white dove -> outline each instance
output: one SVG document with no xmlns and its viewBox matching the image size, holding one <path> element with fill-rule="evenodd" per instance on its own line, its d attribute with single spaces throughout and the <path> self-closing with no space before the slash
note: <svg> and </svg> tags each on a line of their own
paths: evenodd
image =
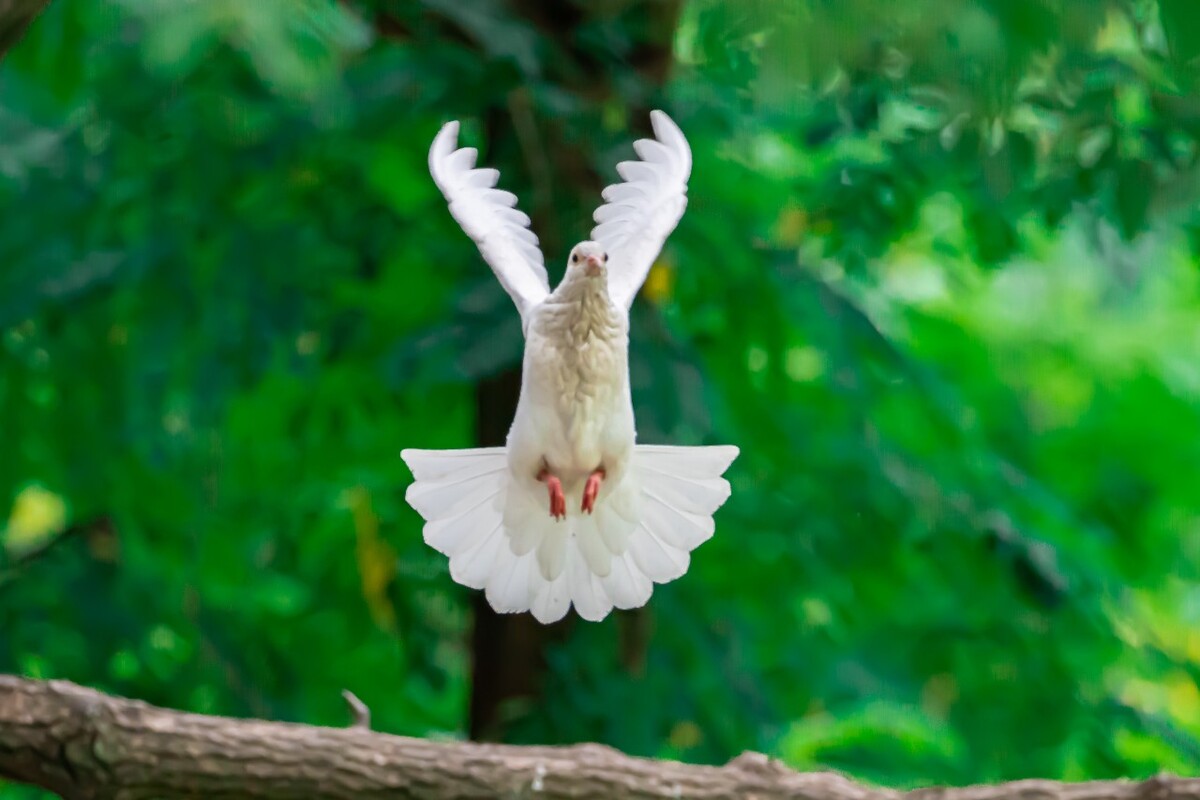
<svg viewBox="0 0 1200 800">
<path fill-rule="evenodd" d="M 458 122 L 447 122 L 433 141 L 429 155 L 430 171 L 460 226 L 473 240 L 520 311 L 525 341 L 520 399 L 505 447 L 452 450 L 404 450 L 401 455 L 415 476 L 405 498 L 425 518 L 425 542 L 448 557 L 451 577 L 460 584 L 485 591 L 489 604 L 500 613 L 531 612 L 543 624 L 563 618 L 572 603 L 580 617 L 598 622 L 614 608 L 638 608 L 649 600 L 654 585 L 680 578 L 689 567 L 691 551 L 714 534 L 713 514 L 731 494 L 722 475 L 739 453 L 735 446 L 678 447 L 637 444 L 628 370 L 628 311 L 656 256 L 684 212 L 692 155 L 683 133 L 663 111 L 650 114 L 656 140 L 639 140 L 633 146 L 641 160 L 621 163 L 617 169 L 624 181 L 605 189 L 591 238 L 572 248 L 564 278 L 552 292 L 537 239 L 511 193 L 495 188 L 500 175 L 495 169 L 477 169 L 475 148 L 456 149 Z"/>
</svg>

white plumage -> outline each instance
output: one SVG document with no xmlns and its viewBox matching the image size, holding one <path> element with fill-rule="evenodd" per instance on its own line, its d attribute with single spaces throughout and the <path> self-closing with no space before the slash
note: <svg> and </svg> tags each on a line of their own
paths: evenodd
<svg viewBox="0 0 1200 800">
<path fill-rule="evenodd" d="M 462 585 L 483 590 L 497 612 L 531 612 L 544 624 L 562 618 L 572 604 L 584 619 L 601 620 L 614 608 L 635 608 L 648 602 L 654 584 L 672 581 L 687 572 L 691 551 L 714 534 L 713 514 L 729 496 L 730 486 L 721 476 L 739 453 L 734 446 L 682 447 L 637 445 L 628 376 L 628 311 L 655 258 L 684 211 L 692 155 L 682 132 L 662 111 L 650 115 L 656 138 L 634 143 L 641 160 L 618 165 L 623 182 L 604 189 L 605 204 L 596 210 L 593 239 L 573 248 L 563 280 L 552 292 L 537 241 L 513 194 L 496 189 L 497 171 L 475 168 L 476 150 L 456 147 L 458 122 L 446 124 L 430 146 L 430 170 L 456 220 L 474 241 L 519 310 L 526 339 L 520 400 L 505 447 L 442 451 L 408 449 L 401 454 L 416 478 L 405 496 L 425 520 L 424 541 L 449 557 L 451 577 Z"/>
</svg>

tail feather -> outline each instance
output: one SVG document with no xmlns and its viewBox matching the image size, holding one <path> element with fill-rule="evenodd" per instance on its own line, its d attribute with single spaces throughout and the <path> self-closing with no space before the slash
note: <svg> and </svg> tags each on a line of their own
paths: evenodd
<svg viewBox="0 0 1200 800">
<path fill-rule="evenodd" d="M 594 516 L 586 516 L 580 515 L 572 520 L 573 525 L 572 538 L 577 550 L 591 573 L 599 577 L 605 577 L 610 574 L 611 570 L 612 553 L 604 542 Z"/>
<path fill-rule="evenodd" d="M 481 532 L 494 529 L 495 525 L 495 508 L 500 499 L 498 494 L 483 499 L 476 505 L 458 514 L 434 519 L 424 526 L 424 541 L 436 550 L 448 556 L 466 550 L 473 536 L 478 536 Z"/>
<path fill-rule="evenodd" d="M 583 619 L 601 620 L 615 608 L 636 608 L 648 602 L 655 583 L 665 583 L 684 575 L 690 564 L 690 552 L 714 534 L 712 515 L 730 495 L 730 486 L 721 476 L 739 452 L 736 447 L 675 447 L 638 445 L 622 483 L 600 499 L 591 517 L 571 508 L 564 523 L 550 518 L 544 505 L 511 480 L 504 448 L 443 451 L 406 450 L 401 454 L 416 478 L 405 497 L 425 519 L 425 542 L 449 557 L 451 577 L 458 583 L 485 591 L 489 604 L 502 614 L 529 610 L 544 624 L 563 618 L 572 604 Z"/>
<path fill-rule="evenodd" d="M 615 510 L 611 503 L 601 503 L 596 507 L 593 517 L 599 537 L 611 554 L 618 557 L 625 553 L 628 549 L 630 537 L 636 527 L 636 522 L 624 518 Z"/>
<path fill-rule="evenodd" d="M 613 557 L 611 573 L 602 580 L 602 586 L 616 608 L 627 609 L 640 607 L 648 601 L 653 591 L 653 582 L 637 565 L 630 553 L 626 552 L 617 557 Z"/>
<path fill-rule="evenodd" d="M 503 512 L 503 522 L 511 538 L 511 544 L 514 554 L 523 555 L 539 547 L 554 524 L 554 520 L 548 516 L 544 507 L 535 505 L 533 499 L 524 492 L 511 492 L 506 496 Z"/>
<path fill-rule="evenodd" d="M 507 462 L 504 448 L 484 448 L 486 449 L 441 451 L 419 450 L 403 450 L 401 456 L 414 474 L 415 481 L 406 492 L 406 500 L 428 521 L 455 517 L 473 508 L 487 498 L 501 493 L 507 486 Z"/>
<path fill-rule="evenodd" d="M 530 607 L 532 578 L 531 571 L 537 569 L 534 559 L 515 555 L 510 550 L 502 548 L 486 587 L 486 597 L 492 608 L 501 613 L 512 613 L 525 611 Z"/>
<path fill-rule="evenodd" d="M 645 486 L 643 490 L 647 499 L 643 504 L 643 516 L 647 529 L 654 531 L 659 540 L 678 549 L 690 551 L 709 539 L 715 531 L 715 523 L 711 516 L 703 516 L 682 510 L 661 499 L 650 486 Z"/>
<path fill-rule="evenodd" d="M 655 445 L 637 445 L 638 467 L 643 471 L 654 471 L 677 477 L 688 478 L 710 478 L 722 475 L 739 453 L 739 448 L 729 445 L 690 447 Z"/>
<path fill-rule="evenodd" d="M 627 528 L 631 529 L 637 525 L 640 519 L 638 507 L 640 498 L 639 494 L 635 492 L 615 492 L 607 496 L 601 507 L 611 512 L 622 520 Z"/>
<path fill-rule="evenodd" d="M 710 516 L 723 504 L 730 495 L 731 491 L 729 484 L 724 478 L 691 479 L 668 475 L 652 470 L 645 470 L 644 479 L 649 487 L 647 491 L 672 508 L 697 515 Z"/>
<path fill-rule="evenodd" d="M 613 604 L 601 584 L 599 576 L 592 569 L 580 547 L 576 546 L 569 548 L 571 554 L 568 565 L 570 577 L 571 598 L 577 613 L 587 621 L 601 621 L 612 611 Z"/>
<path fill-rule="evenodd" d="M 453 473 L 465 473 L 475 468 L 502 468 L 506 465 L 505 448 L 500 447 L 452 450 L 435 450 L 405 449 L 400 455 L 412 472 L 416 481 L 436 481 Z"/>
<path fill-rule="evenodd" d="M 538 621 L 546 624 L 559 620 L 565 615 L 572 602 L 572 596 L 568 581 L 566 569 L 554 580 L 550 581 L 533 579 L 534 586 L 533 597 L 530 607 L 531 612 Z"/>
<path fill-rule="evenodd" d="M 484 589 L 500 557 L 507 549 L 507 543 L 501 525 L 491 529 L 481 528 L 480 531 L 487 531 L 482 535 L 478 535 L 462 550 L 450 556 L 450 575 L 456 582 L 473 589 Z"/>
<path fill-rule="evenodd" d="M 641 524 L 630 541 L 630 552 L 639 570 L 655 583 L 667 583 L 684 575 L 690 565 L 690 553 L 667 544 L 656 534 Z"/>
<path fill-rule="evenodd" d="M 564 574 L 568 561 L 570 540 L 566 533 L 554 529 L 544 535 L 536 550 L 536 555 L 540 569 L 540 574 L 544 581 L 556 581 Z"/>
<path fill-rule="evenodd" d="M 426 483 L 414 483 L 406 494 L 407 501 L 426 519 L 444 519 L 462 516 L 498 497 L 502 497 L 508 486 L 508 477 L 505 472 L 491 473 L 459 483 L 436 484 Z"/>
</svg>

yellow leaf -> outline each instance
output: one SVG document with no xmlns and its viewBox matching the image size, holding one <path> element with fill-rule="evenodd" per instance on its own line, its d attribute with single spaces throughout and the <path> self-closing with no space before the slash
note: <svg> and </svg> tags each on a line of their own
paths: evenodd
<svg viewBox="0 0 1200 800">
<path fill-rule="evenodd" d="M 928 715 L 936 719 L 946 719 L 951 708 L 958 698 L 959 692 L 957 682 L 953 674 L 941 673 L 930 677 L 922 688 L 921 699 L 922 708 Z"/>
<path fill-rule="evenodd" d="M 776 220 L 773 233 L 775 239 L 782 247 L 799 247 L 809 226 L 809 219 L 805 209 L 790 203 L 780 213 Z"/>
<path fill-rule="evenodd" d="M 1172 717 L 1182 722 L 1191 722 L 1200 717 L 1200 691 L 1190 676 L 1183 672 L 1175 672 L 1165 680 L 1165 693 L 1166 705 Z"/>
<path fill-rule="evenodd" d="M 66 503 L 60 496 L 37 485 L 29 485 L 17 495 L 5 530 L 4 543 L 10 555 L 32 550 L 63 529 L 66 525 L 67 515 Z"/>
<path fill-rule="evenodd" d="M 700 744 L 703 739 L 703 732 L 695 722 L 689 721 L 681 721 L 675 725 L 669 736 L 669 742 L 672 747 L 682 750 L 693 748 Z"/>
<path fill-rule="evenodd" d="M 642 291 L 650 301 L 658 305 L 670 299 L 673 290 L 674 276 L 674 269 L 664 261 L 660 260 L 653 264 L 644 284 Z"/>
<path fill-rule="evenodd" d="M 387 595 L 387 590 L 396 573 L 396 553 L 379 535 L 379 521 L 373 510 L 369 491 L 362 486 L 351 489 L 347 494 L 347 499 L 352 515 L 356 536 L 356 557 L 359 570 L 362 595 L 376 624 L 388 630 L 394 630 L 396 625 L 395 611 Z"/>
<path fill-rule="evenodd" d="M 815 348 L 806 346 L 789 348 L 786 354 L 785 370 L 789 378 L 796 382 L 809 382 L 818 378 L 825 373 L 825 358 L 822 352 Z"/>
<path fill-rule="evenodd" d="M 1137 38 L 1137 31 L 1126 15 L 1115 9 L 1111 9 L 1106 15 L 1105 24 L 1098 30 L 1095 41 L 1096 48 L 1100 53 L 1131 54 L 1139 53 L 1140 49 Z"/>
<path fill-rule="evenodd" d="M 806 624 L 812 627 L 819 628 L 827 626 L 833 621 L 833 614 L 828 604 L 816 597 L 809 597 L 801 601 L 801 608 Z"/>
</svg>

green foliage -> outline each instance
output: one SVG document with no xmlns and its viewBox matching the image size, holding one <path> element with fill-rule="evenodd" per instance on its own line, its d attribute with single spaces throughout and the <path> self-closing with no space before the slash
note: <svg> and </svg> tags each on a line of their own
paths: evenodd
<svg viewBox="0 0 1200 800">
<path fill-rule="evenodd" d="M 656 589 L 644 666 L 622 665 L 622 618 L 575 626 L 551 651 L 541 704 L 511 709 L 513 741 L 602 741 L 636 753 L 714 762 L 751 748 L 896 786 L 1043 776 L 1076 779 L 1200 769 L 1200 548 L 1200 275 L 1195 267 L 1199 28 L 1189 1 L 752 2 L 691 0 L 677 23 L 666 102 L 696 151 L 690 205 L 635 313 L 632 381 L 643 441 L 739 443 L 732 497 L 684 580 Z M 566 42 L 501 2 L 213 2 L 193 4 L 56 0 L 0 68 L 0 442 L 0 670 L 67 679 L 182 709 L 341 725 L 343 687 L 370 705 L 377 729 L 423 736 L 462 734 L 470 686 L 469 595 L 453 585 L 402 496 L 409 479 L 400 448 L 469 446 L 475 413 L 472 383 L 513 364 L 521 344 L 515 313 L 445 209 L 424 168 L 427 144 L 444 119 L 461 117 L 475 143 L 492 136 L 506 185 L 535 200 L 551 270 L 589 226 L 585 198 L 628 152 L 629 128 L 659 90 L 632 65 L 652 17 L 638 3 L 577 15 L 576 35 L 604 67 L 575 69 Z M 587 163 L 566 170 L 495 132 L 527 125 L 526 113 L 577 144 Z"/>
</svg>

